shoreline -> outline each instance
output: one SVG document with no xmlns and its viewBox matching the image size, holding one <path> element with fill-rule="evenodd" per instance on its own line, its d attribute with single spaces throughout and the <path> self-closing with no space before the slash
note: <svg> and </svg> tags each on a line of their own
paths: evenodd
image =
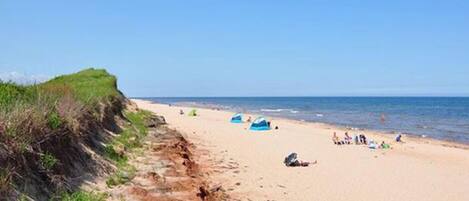
<svg viewBox="0 0 469 201">
<path fill-rule="evenodd" d="M 429 143 L 438 145 L 442 146 L 458 148 L 460 149 L 469 150 L 469 143 L 459 142 L 454 140 L 446 139 L 440 139 L 429 137 L 422 137 L 422 134 L 407 133 L 403 133 L 396 131 L 389 131 L 373 129 L 351 127 L 337 124 L 305 120 L 300 120 L 292 118 L 276 116 L 272 116 L 254 113 L 243 113 L 244 116 L 251 116 L 254 118 L 257 116 L 264 116 L 271 120 L 275 120 L 292 121 L 298 123 L 303 123 L 312 124 L 324 128 L 328 128 L 342 131 L 343 132 L 360 132 L 373 135 L 374 136 L 378 136 L 381 138 L 385 138 L 393 142 L 395 135 L 401 133 L 404 139 L 409 139 L 417 143 Z M 227 112 L 236 113 L 237 111 L 222 108 L 214 106 L 210 106 L 209 104 L 205 107 L 201 104 L 197 104 L 192 105 L 176 104 L 171 104 L 173 108 L 174 107 L 178 107 L 200 109 L 206 109 L 210 110 Z M 132 100 L 139 100 L 147 102 L 152 104 L 169 105 L 169 104 L 157 102 L 143 98 L 132 98 Z"/>
<path fill-rule="evenodd" d="M 133 99 L 140 108 L 149 110 L 165 117 L 170 128 L 180 131 L 192 143 L 204 150 L 204 158 L 214 167 L 210 180 L 226 189 L 229 196 L 235 200 L 358 200 L 366 201 L 382 200 L 411 201 L 424 199 L 431 201 L 449 200 L 464 201 L 469 199 L 467 188 L 469 184 L 469 149 L 459 148 L 456 144 L 433 140 L 404 137 L 404 143 L 393 142 L 393 136 L 387 134 L 365 131 L 365 135 L 379 143 L 382 139 L 391 145 L 391 149 L 370 149 L 364 145 L 334 145 L 331 140 L 332 132 L 337 132 L 341 138 L 346 129 L 320 123 L 313 123 L 272 117 L 274 126 L 279 125 L 280 130 L 259 131 L 250 131 L 248 123 L 234 124 L 229 122 L 233 112 L 205 109 L 197 109 L 198 116 L 179 115 L 179 108 L 187 112 L 194 107 L 171 106 Z M 291 152 L 297 153 L 300 160 L 318 163 L 307 167 L 285 167 L 282 160 Z M 352 135 L 356 133 L 348 131 Z"/>
</svg>

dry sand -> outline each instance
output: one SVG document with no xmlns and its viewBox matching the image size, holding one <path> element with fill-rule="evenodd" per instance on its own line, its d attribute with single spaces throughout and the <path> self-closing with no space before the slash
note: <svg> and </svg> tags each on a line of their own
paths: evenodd
<svg viewBox="0 0 469 201">
<path fill-rule="evenodd" d="M 188 139 L 207 150 L 208 157 L 216 164 L 220 164 L 219 174 L 214 174 L 213 179 L 221 184 L 233 197 L 242 200 L 304 200 L 327 201 L 346 200 L 373 201 L 396 200 L 403 201 L 430 200 L 447 201 L 469 201 L 469 150 L 462 145 L 457 147 L 450 143 L 432 140 L 404 138 L 405 143 L 391 143 L 392 149 L 386 150 L 373 150 L 361 145 L 334 145 L 331 141 L 332 132 L 337 131 L 339 136 L 343 136 L 344 130 L 334 126 L 275 118 L 271 118 L 273 126 L 279 126 L 279 130 L 257 132 L 248 130 L 249 124 L 233 124 L 229 122 L 232 112 L 198 109 L 198 117 L 179 115 L 180 108 L 188 112 L 189 108 L 155 104 L 140 100 L 134 100 L 140 107 L 164 116 L 171 127 L 187 135 Z M 318 164 L 307 167 L 287 168 L 283 163 L 283 158 L 291 152 L 297 152 L 300 159 L 311 161 L 317 160 Z M 367 131 L 363 131 L 367 136 L 378 141 L 384 140 L 391 142 L 391 136 Z M 356 131 L 348 131 L 353 135 Z"/>
</svg>

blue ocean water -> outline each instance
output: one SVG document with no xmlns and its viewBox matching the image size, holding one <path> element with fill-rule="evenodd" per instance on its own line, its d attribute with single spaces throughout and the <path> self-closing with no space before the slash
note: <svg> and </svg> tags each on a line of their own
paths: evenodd
<svg viewBox="0 0 469 201">
<path fill-rule="evenodd" d="M 469 143 L 469 98 L 461 97 L 240 97 L 198 98 L 144 98 L 159 103 L 190 106 L 214 107 L 237 112 L 247 112 L 307 121 L 327 123 L 342 126 L 383 131 L 391 133 L 399 132 L 413 135 L 422 136 L 465 143 Z"/>
</svg>

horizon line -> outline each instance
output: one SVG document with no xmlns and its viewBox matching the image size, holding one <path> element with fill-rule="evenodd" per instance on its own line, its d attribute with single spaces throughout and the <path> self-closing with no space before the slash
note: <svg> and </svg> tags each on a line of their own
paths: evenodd
<svg viewBox="0 0 469 201">
<path fill-rule="evenodd" d="M 414 95 L 410 96 L 404 95 L 385 95 L 381 96 L 361 95 L 354 96 L 338 95 L 337 96 L 333 95 L 328 95 L 330 96 L 130 96 L 131 99 L 148 98 L 469 98 L 469 95 L 448 96 L 444 95 Z"/>
</svg>

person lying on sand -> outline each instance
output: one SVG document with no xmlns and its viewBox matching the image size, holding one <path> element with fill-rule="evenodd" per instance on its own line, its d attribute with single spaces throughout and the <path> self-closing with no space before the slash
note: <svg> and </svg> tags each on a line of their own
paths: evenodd
<svg viewBox="0 0 469 201">
<path fill-rule="evenodd" d="M 284 164 L 288 167 L 305 167 L 310 165 L 311 164 L 317 164 L 317 160 L 311 163 L 311 162 L 302 161 L 297 159 L 297 154 L 295 153 L 290 153 L 284 160 Z"/>
</svg>

